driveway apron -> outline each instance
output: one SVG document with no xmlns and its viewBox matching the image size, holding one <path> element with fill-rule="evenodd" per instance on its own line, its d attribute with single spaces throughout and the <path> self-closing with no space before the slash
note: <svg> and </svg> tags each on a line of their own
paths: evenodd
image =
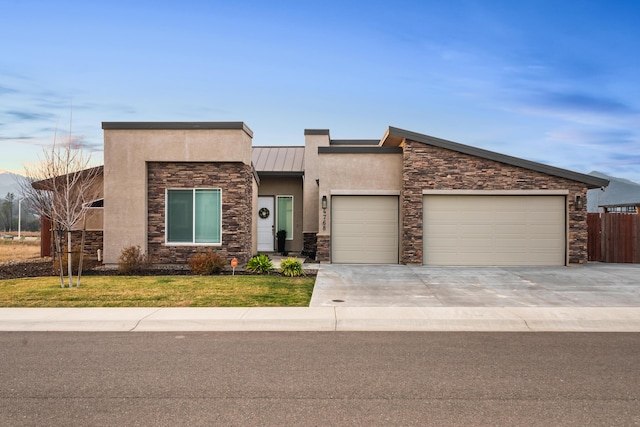
<svg viewBox="0 0 640 427">
<path fill-rule="evenodd" d="M 329 306 L 344 307 L 640 307 L 640 264 L 607 264 L 591 263 L 583 266 L 561 267 L 440 267 L 393 265 L 350 265 L 328 264 L 320 266 L 310 306 L 315 307 Z"/>
</svg>

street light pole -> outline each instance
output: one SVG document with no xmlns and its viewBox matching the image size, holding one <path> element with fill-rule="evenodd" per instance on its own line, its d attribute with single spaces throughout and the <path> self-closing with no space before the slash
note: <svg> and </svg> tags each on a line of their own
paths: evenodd
<svg viewBox="0 0 640 427">
<path fill-rule="evenodd" d="M 18 217 L 18 240 L 22 239 L 21 238 L 21 203 L 23 199 L 24 198 L 19 198 L 18 203 L 19 208 Z"/>
</svg>

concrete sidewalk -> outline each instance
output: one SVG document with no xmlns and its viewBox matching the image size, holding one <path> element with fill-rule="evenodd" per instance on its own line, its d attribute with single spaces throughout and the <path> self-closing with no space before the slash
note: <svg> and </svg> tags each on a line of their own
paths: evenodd
<svg viewBox="0 0 640 427">
<path fill-rule="evenodd" d="M 186 331 L 424 331 L 547 332 L 640 332 L 640 307 L 389 307 L 302 307 L 298 308 L 0 308 L 0 331 L 116 331 L 121 332 Z"/>
</svg>

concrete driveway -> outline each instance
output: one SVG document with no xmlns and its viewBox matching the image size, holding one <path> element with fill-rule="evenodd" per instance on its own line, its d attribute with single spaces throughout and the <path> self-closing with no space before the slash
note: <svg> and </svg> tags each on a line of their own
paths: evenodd
<svg viewBox="0 0 640 427">
<path fill-rule="evenodd" d="M 342 307 L 640 307 L 640 264 L 607 264 L 591 263 L 583 266 L 567 267 L 436 267 L 393 265 L 345 265 L 329 264 L 320 266 L 310 306 L 315 307 L 331 306 Z"/>
</svg>

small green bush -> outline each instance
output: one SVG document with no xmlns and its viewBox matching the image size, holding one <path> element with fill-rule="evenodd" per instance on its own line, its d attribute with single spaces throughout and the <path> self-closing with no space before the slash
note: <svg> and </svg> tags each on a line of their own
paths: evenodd
<svg viewBox="0 0 640 427">
<path fill-rule="evenodd" d="M 290 277 L 301 276 L 305 274 L 303 268 L 302 263 L 295 258 L 288 258 L 281 261 L 281 272 L 286 276 Z"/>
<path fill-rule="evenodd" d="M 272 262 L 268 255 L 264 254 L 258 254 L 250 259 L 247 265 L 247 270 L 257 273 L 268 274 L 274 267 Z"/>
<path fill-rule="evenodd" d="M 188 259 L 188 264 L 193 272 L 200 275 L 208 275 L 220 273 L 228 263 L 221 257 L 210 249 L 203 253 L 199 253 Z"/>
<path fill-rule="evenodd" d="M 124 247 L 118 261 L 118 269 L 120 273 L 128 275 L 138 273 L 148 268 L 150 263 L 148 257 L 144 254 L 139 246 Z"/>
</svg>

